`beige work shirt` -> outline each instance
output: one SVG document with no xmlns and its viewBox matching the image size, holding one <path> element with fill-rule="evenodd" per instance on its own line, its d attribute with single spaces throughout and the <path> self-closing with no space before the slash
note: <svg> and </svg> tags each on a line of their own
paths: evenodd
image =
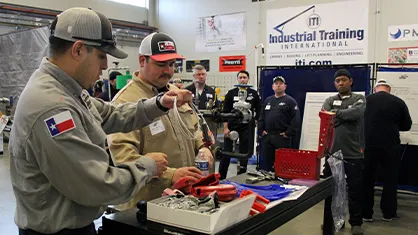
<svg viewBox="0 0 418 235">
<path fill-rule="evenodd" d="M 154 119 L 153 123 L 138 130 L 128 133 L 115 133 L 108 136 L 108 142 L 111 154 L 117 163 L 124 163 L 138 160 L 148 153 L 155 152 L 167 153 L 169 168 L 161 178 L 155 178 L 135 196 L 132 200 L 125 204 L 117 206 L 117 208 L 123 210 L 135 207 L 136 203 L 140 200 L 150 200 L 160 197 L 164 189 L 172 186 L 172 179 L 175 169 L 187 166 L 195 166 L 195 156 L 199 148 L 203 145 L 202 134 L 198 126 L 198 118 L 189 105 L 182 105 L 178 110 L 182 120 L 186 125 L 189 131 L 196 134 L 197 138 L 190 140 L 185 137 L 181 132 L 180 127 L 175 121 L 174 110 L 170 110 L 168 114 Z M 135 102 L 141 99 L 152 97 L 158 94 L 157 89 L 138 77 L 138 71 L 133 75 L 133 79 L 114 97 L 113 103 L 118 104 L 129 102 Z M 172 85 L 168 85 L 166 89 L 179 89 Z"/>
</svg>

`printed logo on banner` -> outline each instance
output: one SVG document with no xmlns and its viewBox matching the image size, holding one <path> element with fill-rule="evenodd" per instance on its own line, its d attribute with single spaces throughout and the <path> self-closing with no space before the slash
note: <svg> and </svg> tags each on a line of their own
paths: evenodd
<svg viewBox="0 0 418 235">
<path fill-rule="evenodd" d="M 236 72 L 247 69 L 246 68 L 246 58 L 243 54 L 242 56 L 223 56 L 219 57 L 219 68 L 220 72 Z"/>
<path fill-rule="evenodd" d="M 335 64 L 358 63 L 367 62 L 368 40 L 368 1 L 357 0 L 355 1 L 339 2 L 298 7 L 268 10 L 267 15 L 267 65 L 324 65 Z M 353 12 L 353 14 L 344 14 L 347 12 Z M 341 15 L 346 15 L 342 19 Z"/>
<path fill-rule="evenodd" d="M 413 24 L 415 25 L 409 25 L 389 26 L 388 28 L 388 41 L 407 41 L 418 40 L 418 24 Z"/>
<path fill-rule="evenodd" d="M 393 39 L 397 39 L 400 38 L 400 37 L 402 33 L 400 29 L 398 28 L 396 33 L 392 34 L 393 33 L 389 33 L 390 35 Z"/>
<path fill-rule="evenodd" d="M 309 28 L 314 29 L 318 28 L 319 27 L 321 23 L 321 19 L 319 15 L 314 13 L 310 15 L 307 20 L 307 24 Z"/>
</svg>

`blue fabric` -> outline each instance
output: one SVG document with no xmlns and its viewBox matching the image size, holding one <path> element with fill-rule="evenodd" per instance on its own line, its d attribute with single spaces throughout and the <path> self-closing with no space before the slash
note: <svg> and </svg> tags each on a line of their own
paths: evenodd
<svg viewBox="0 0 418 235">
<path fill-rule="evenodd" d="M 378 72 L 418 72 L 418 68 L 413 68 L 403 67 L 399 68 L 387 67 L 378 67 Z M 377 79 L 379 79 L 378 77 Z"/>
<path fill-rule="evenodd" d="M 256 155 L 253 155 L 252 157 L 248 159 L 248 165 L 256 165 L 257 161 L 257 159 Z M 231 158 L 231 161 L 229 162 L 233 163 L 237 163 L 237 159 L 235 158 Z"/>
<path fill-rule="evenodd" d="M 272 184 L 264 186 L 260 186 L 245 184 L 241 184 L 234 182 L 226 180 L 219 182 L 222 184 L 230 184 L 235 186 L 237 190 L 237 197 L 240 197 L 239 196 L 243 190 L 250 190 L 267 199 L 271 201 L 273 201 L 281 199 L 289 195 L 292 191 L 291 189 L 287 189 L 279 184 Z"/>
<path fill-rule="evenodd" d="M 367 65 L 346 66 L 344 65 L 332 65 L 334 66 L 322 67 L 299 66 L 267 67 L 260 70 L 260 94 L 262 103 L 269 96 L 274 94 L 272 88 L 273 78 L 277 76 L 283 76 L 286 80 L 287 88 L 286 93 L 295 99 L 298 105 L 301 119 L 303 119 L 305 100 L 307 92 L 337 92 L 334 83 L 334 74 L 338 69 L 343 68 L 347 69 L 351 74 L 354 81 L 352 91 L 366 91 L 367 96 L 370 92 L 370 80 L 371 68 Z M 301 127 L 299 133 L 292 138 L 292 148 L 299 149 Z M 263 151 L 260 151 L 259 161 L 261 169 L 270 170 L 263 159 Z M 260 150 L 264 149 L 264 139 L 261 137 Z"/>
</svg>

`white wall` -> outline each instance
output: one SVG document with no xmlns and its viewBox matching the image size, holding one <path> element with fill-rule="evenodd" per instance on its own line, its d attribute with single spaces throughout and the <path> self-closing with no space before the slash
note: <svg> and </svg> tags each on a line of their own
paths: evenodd
<svg viewBox="0 0 418 235">
<path fill-rule="evenodd" d="M 131 45 L 127 44 L 129 45 L 125 45 L 119 46 L 117 47 L 122 50 L 128 54 L 128 58 L 121 60 L 108 55 L 108 64 L 109 68 L 114 67 L 114 66 L 113 62 L 117 61 L 119 62 L 119 66 L 124 67 L 128 66 L 130 69 L 131 74 L 137 70 L 139 69 L 139 61 L 138 52 L 139 46 Z M 103 72 L 104 78 L 107 78 L 108 72 Z"/>
<path fill-rule="evenodd" d="M 376 45 L 378 49 L 376 52 L 376 62 L 387 63 L 388 61 L 388 48 L 405 47 L 418 46 L 418 41 L 410 41 L 388 42 L 388 26 L 403 25 L 418 24 L 418 0 L 380 0 L 377 6 L 379 12 L 378 17 L 378 31 L 376 32 L 378 36 L 378 40 L 376 41 Z"/>
<path fill-rule="evenodd" d="M 286 1 L 282 0 L 253 3 L 249 0 L 157 0 L 156 25 L 161 32 L 165 32 L 173 37 L 177 45 L 179 52 L 183 54 L 187 59 L 203 59 L 207 58 L 211 60 L 208 84 L 214 84 L 209 80 L 217 78 L 235 79 L 235 74 L 231 73 L 219 73 L 218 62 L 219 56 L 228 55 L 236 55 L 247 54 L 252 50 L 253 46 L 259 43 L 266 45 L 266 10 L 273 9 L 343 1 L 347 0 L 308 0 Z M 416 12 L 418 8 L 418 0 L 369 0 L 369 39 L 368 58 L 369 62 L 387 62 L 387 48 L 409 45 L 407 46 L 418 46 L 418 41 L 402 43 L 389 43 L 387 39 L 387 29 L 389 25 L 404 24 L 414 24 L 418 23 L 418 15 Z M 195 41 L 196 18 L 217 14 L 234 13 L 237 12 L 246 12 L 247 36 L 247 47 L 245 51 L 236 51 L 225 53 L 196 53 L 194 49 Z M 254 77 L 254 55 L 248 57 L 247 68 L 250 72 L 252 77 Z M 179 77 L 187 78 L 191 78 L 191 73 L 183 73 Z M 264 60 L 259 56 L 259 63 L 264 65 Z"/>
<path fill-rule="evenodd" d="M 103 14 L 109 18 L 128 21 L 132 22 L 143 23 L 144 20 L 148 20 L 148 9 L 134 6 L 130 5 L 122 4 L 116 2 L 104 0 L 2 0 L 2 2 L 13 4 L 28 6 L 47 9 L 62 11 L 69 8 L 74 7 L 88 7 Z"/>
<path fill-rule="evenodd" d="M 236 55 L 245 55 L 249 53 L 255 45 L 261 42 L 260 34 L 263 32 L 259 24 L 261 8 L 259 4 L 253 4 L 248 0 L 158 0 L 156 17 L 157 19 L 156 26 L 160 31 L 168 34 L 173 38 L 176 43 L 178 51 L 188 59 L 210 59 L 210 70 L 208 73 L 207 83 L 211 85 L 216 84 L 214 80 L 225 79 L 236 81 L 236 73 L 219 73 L 219 56 Z M 205 53 L 195 53 L 196 24 L 196 18 L 219 14 L 233 13 L 246 12 L 247 36 L 247 43 L 246 50 L 240 51 Z M 250 73 L 250 77 L 254 79 L 255 69 L 254 54 L 247 59 L 247 69 Z M 192 79 L 191 73 L 184 73 L 177 75 L 183 78 Z M 224 88 L 220 87 L 223 93 L 230 87 Z M 251 84 L 254 80 L 250 79 Z"/>
</svg>

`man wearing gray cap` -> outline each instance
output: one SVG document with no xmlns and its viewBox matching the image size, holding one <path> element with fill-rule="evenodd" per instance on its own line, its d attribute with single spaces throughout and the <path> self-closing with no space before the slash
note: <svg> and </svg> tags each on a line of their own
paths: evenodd
<svg viewBox="0 0 418 235">
<path fill-rule="evenodd" d="M 39 68 L 32 74 L 17 104 L 9 146 L 11 179 L 16 200 L 15 222 L 19 228 L 19 234 L 75 234 L 80 235 L 96 233 L 93 221 L 102 215 L 106 205 L 126 202 L 154 177 L 162 176 L 167 167 L 166 155 L 149 156 L 115 167 L 113 161 L 106 152 L 105 147 L 106 134 L 117 132 L 128 132 L 151 123 L 154 118 L 164 115 L 174 104 L 175 96 L 178 100 L 178 106 L 192 99 L 191 92 L 179 91 L 168 92 L 147 100 L 115 106 L 89 96 L 86 89 L 91 88 L 103 70 L 107 69 L 107 54 L 120 58 L 126 58 L 127 54 L 117 48 L 112 34 L 110 21 L 103 15 L 85 8 L 71 8 L 58 15 L 51 26 L 51 34 L 49 40 L 50 56 L 43 59 Z"/>
<path fill-rule="evenodd" d="M 383 182 L 383 191 L 380 204 L 380 207 L 383 213 L 383 220 L 389 222 L 397 218 L 397 191 L 398 173 L 401 162 L 400 142 L 399 131 L 410 131 L 412 123 L 410 114 L 407 106 L 403 100 L 391 94 L 391 85 L 385 80 L 378 80 L 374 88 L 375 92 L 367 97 L 367 106 L 365 112 L 365 121 L 364 125 L 365 131 L 365 157 L 364 180 L 364 199 L 363 220 L 366 222 L 372 222 L 374 199 L 374 192 L 375 176 L 378 166 L 381 165 L 384 173 Z"/>
<path fill-rule="evenodd" d="M 297 132 L 300 127 L 300 115 L 297 103 L 295 99 L 285 93 L 287 87 L 285 78 L 281 76 L 274 77 L 272 88 L 275 94 L 265 99 L 260 112 L 260 116 L 258 124 L 258 132 L 264 139 L 264 164 L 265 170 L 273 171 L 275 159 L 275 150 L 279 148 L 291 148 L 291 139 Z"/>
</svg>

